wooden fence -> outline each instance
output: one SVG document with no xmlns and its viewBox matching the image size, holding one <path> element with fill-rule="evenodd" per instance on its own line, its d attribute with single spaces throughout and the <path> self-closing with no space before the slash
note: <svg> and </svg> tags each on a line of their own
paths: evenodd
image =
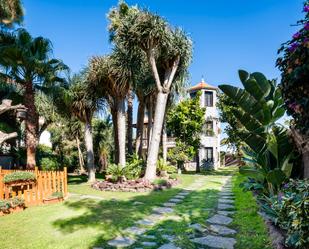
<svg viewBox="0 0 309 249">
<path fill-rule="evenodd" d="M 57 192 L 61 192 L 65 198 L 67 195 L 67 168 L 65 167 L 63 171 L 39 171 L 37 167 L 33 170 L 25 170 L 25 171 L 34 173 L 36 177 L 36 181 L 15 185 L 5 184 L 3 181 L 3 177 L 7 174 L 18 171 L 24 171 L 22 170 L 3 170 L 0 166 L 0 199 L 8 199 L 16 196 L 21 197 L 25 200 L 26 206 L 37 205 L 43 204 L 44 199 L 49 198 L 53 193 Z"/>
</svg>

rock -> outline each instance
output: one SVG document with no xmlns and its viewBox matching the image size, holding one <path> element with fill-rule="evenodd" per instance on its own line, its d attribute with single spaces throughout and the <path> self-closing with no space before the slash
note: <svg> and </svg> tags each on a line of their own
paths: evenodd
<svg viewBox="0 0 309 249">
<path fill-rule="evenodd" d="M 192 242 L 210 247 L 216 248 L 233 249 L 236 242 L 237 241 L 233 238 L 222 237 L 220 236 L 207 235 L 206 237 L 196 238 L 191 240 Z"/>
<path fill-rule="evenodd" d="M 220 203 L 229 204 L 233 204 L 234 202 L 234 200 L 224 199 L 219 199 L 218 202 Z"/>
<path fill-rule="evenodd" d="M 215 215 L 210 218 L 206 220 L 208 221 L 206 222 L 217 224 L 226 225 L 230 224 L 233 220 L 232 218 L 222 215 L 218 214 Z"/>
<path fill-rule="evenodd" d="M 170 202 L 166 202 L 168 203 L 164 203 L 163 206 L 166 207 L 172 207 L 176 206 L 176 203 Z"/>
<path fill-rule="evenodd" d="M 218 214 L 228 216 L 226 215 L 231 215 L 235 214 L 235 211 L 226 211 L 218 210 L 217 212 Z"/>
<path fill-rule="evenodd" d="M 193 223 L 195 224 L 190 224 L 189 227 L 192 228 L 197 231 L 202 232 L 206 231 L 206 228 L 205 228 L 201 225 L 197 223 Z"/>
<path fill-rule="evenodd" d="M 156 222 L 153 220 L 147 219 L 144 219 L 137 221 L 136 224 L 147 226 L 153 226 Z"/>
<path fill-rule="evenodd" d="M 111 246 L 118 247 L 126 247 L 130 246 L 135 243 L 135 240 L 131 238 L 127 237 L 117 237 L 114 239 L 109 241 L 107 244 Z"/>
<path fill-rule="evenodd" d="M 179 203 L 183 201 L 184 200 L 180 199 L 173 198 L 168 201 L 170 202 Z"/>
<path fill-rule="evenodd" d="M 158 248 L 159 249 L 180 249 L 182 248 L 178 247 L 172 243 L 168 243 L 170 244 L 165 244 Z"/>
<path fill-rule="evenodd" d="M 218 205 L 218 209 L 221 210 L 229 210 L 234 209 L 234 206 L 230 204 L 223 204 L 219 203 Z"/>
<path fill-rule="evenodd" d="M 217 225 L 211 225 L 210 224 L 209 229 L 212 231 L 220 235 L 231 235 L 236 234 L 236 231 L 225 226 Z"/>
<path fill-rule="evenodd" d="M 144 246 L 151 247 L 158 245 L 154 242 L 148 242 L 144 241 L 146 242 L 142 242 L 140 243 Z"/>
<path fill-rule="evenodd" d="M 154 208 L 153 211 L 158 214 L 172 213 L 174 210 L 172 208 L 164 207 L 156 207 L 158 208 Z"/>
<path fill-rule="evenodd" d="M 126 228 L 124 231 L 124 232 L 136 235 L 140 235 L 146 232 L 146 229 L 144 228 L 134 226 L 132 227 Z"/>
</svg>

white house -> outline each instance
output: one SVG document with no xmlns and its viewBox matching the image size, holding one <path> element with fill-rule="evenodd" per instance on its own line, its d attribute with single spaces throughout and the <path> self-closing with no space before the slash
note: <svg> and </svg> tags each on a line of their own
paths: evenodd
<svg viewBox="0 0 309 249">
<path fill-rule="evenodd" d="M 205 126 L 201 135 L 201 146 L 199 150 L 199 155 L 196 159 L 195 162 L 199 161 L 200 168 L 213 169 L 217 169 L 220 165 L 220 124 L 218 111 L 216 107 L 217 101 L 217 96 L 218 88 L 205 83 L 203 79 L 201 82 L 194 86 L 188 89 L 188 94 L 189 92 L 191 98 L 196 96 L 197 91 L 203 92 L 200 98 L 200 105 L 206 108 L 205 119 Z"/>
</svg>

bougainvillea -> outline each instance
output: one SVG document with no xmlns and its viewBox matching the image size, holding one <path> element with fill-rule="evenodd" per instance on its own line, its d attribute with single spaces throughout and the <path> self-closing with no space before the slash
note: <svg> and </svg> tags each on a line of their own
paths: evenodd
<svg viewBox="0 0 309 249">
<path fill-rule="evenodd" d="M 277 66 L 282 73 L 281 75 L 282 79 L 280 84 L 287 109 L 288 114 L 294 118 L 294 126 L 304 134 L 309 135 L 309 1 L 305 1 L 303 11 L 305 14 L 305 18 L 296 23 L 300 27 L 299 31 L 294 34 L 290 40 L 282 45 L 278 52 L 280 56 L 277 61 Z"/>
</svg>

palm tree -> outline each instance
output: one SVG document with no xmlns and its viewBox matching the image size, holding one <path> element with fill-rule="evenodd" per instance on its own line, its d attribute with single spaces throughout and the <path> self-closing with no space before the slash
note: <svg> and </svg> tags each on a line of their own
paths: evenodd
<svg viewBox="0 0 309 249">
<path fill-rule="evenodd" d="M 69 89 L 65 93 L 65 98 L 66 108 L 71 111 L 67 113 L 71 113 L 81 121 L 85 126 L 84 135 L 86 151 L 87 158 L 88 178 L 88 182 L 95 182 L 95 171 L 94 158 L 93 143 L 92 124 L 92 120 L 95 112 L 99 111 L 103 103 L 98 93 L 87 80 L 87 72 L 83 72 L 77 75 L 74 75 L 70 81 Z"/>
<path fill-rule="evenodd" d="M 21 1 L 19 0 L 1 0 L 0 3 L 0 26 L 10 27 L 15 23 L 19 24 L 22 22 L 24 13 L 23 14 L 23 9 L 21 5 Z"/>
<path fill-rule="evenodd" d="M 145 55 L 154 77 L 157 91 L 155 111 L 151 139 L 149 145 L 145 178 L 152 181 L 156 176 L 156 165 L 158 157 L 161 135 L 168 98 L 173 84 L 178 81 L 184 81 L 189 64 L 191 60 L 192 44 L 190 40 L 184 32 L 179 29 L 174 29 L 165 21 L 159 16 L 143 10 L 140 10 L 135 7 L 129 8 L 123 1 L 119 6 L 118 10 L 113 9 L 110 14 L 112 35 L 115 37 L 114 42 L 124 47 L 129 51 L 139 48 Z"/>
<path fill-rule="evenodd" d="M 68 67 L 59 60 L 50 58 L 52 51 L 52 46 L 50 41 L 42 37 L 33 38 L 25 29 L 20 29 L 15 32 L 0 32 L 0 64 L 2 67 L 1 75 L 6 78 L 6 82 L 13 82 L 23 89 L 24 103 L 27 109 L 27 115 L 25 131 L 26 135 L 27 161 L 27 168 L 33 169 L 36 164 L 35 157 L 39 136 L 39 132 L 38 113 L 35 104 L 35 91 L 42 88 L 64 83 L 64 79 L 59 76 L 61 72 L 68 70 Z"/>
</svg>

